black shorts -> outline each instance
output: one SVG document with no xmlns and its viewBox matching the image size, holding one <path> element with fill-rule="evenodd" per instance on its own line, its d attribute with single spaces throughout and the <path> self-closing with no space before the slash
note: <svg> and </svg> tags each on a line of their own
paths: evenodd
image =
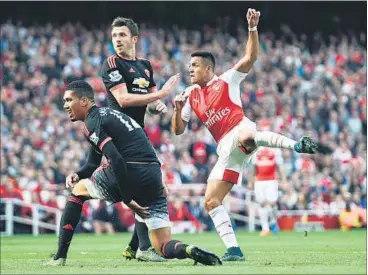
<svg viewBox="0 0 368 275">
<path fill-rule="evenodd" d="M 158 163 L 147 163 L 142 164 L 138 163 L 127 163 L 127 169 L 131 180 L 132 190 L 133 191 L 132 196 L 135 201 L 142 206 L 150 206 L 157 201 L 163 198 L 163 189 L 161 168 Z M 115 175 L 111 166 L 105 163 L 95 170 L 95 171 L 86 185 L 88 191 L 92 198 L 101 199 L 105 200 L 111 203 L 114 203 L 122 201 L 119 187 L 117 183 Z"/>
</svg>

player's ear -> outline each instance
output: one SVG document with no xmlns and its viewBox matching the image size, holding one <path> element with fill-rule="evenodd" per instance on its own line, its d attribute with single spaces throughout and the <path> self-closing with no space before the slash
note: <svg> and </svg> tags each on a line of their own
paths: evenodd
<svg viewBox="0 0 368 275">
<path fill-rule="evenodd" d="M 133 43 L 137 43 L 138 39 L 138 36 L 133 36 L 132 39 Z"/>
<path fill-rule="evenodd" d="M 81 107 L 82 106 L 84 107 L 87 106 L 88 102 L 88 98 L 86 97 L 82 97 L 80 100 Z"/>
</svg>

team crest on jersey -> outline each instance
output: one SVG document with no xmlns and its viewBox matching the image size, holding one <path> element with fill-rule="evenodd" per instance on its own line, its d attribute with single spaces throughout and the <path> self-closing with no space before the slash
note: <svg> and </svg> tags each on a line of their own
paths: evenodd
<svg viewBox="0 0 368 275">
<path fill-rule="evenodd" d="M 89 138 L 91 142 L 95 144 L 97 146 L 99 139 L 96 134 L 95 132 L 93 133 L 92 134 Z"/>
<path fill-rule="evenodd" d="M 99 112 L 101 116 L 106 116 L 107 114 L 107 109 L 104 107 L 100 108 L 99 107 Z"/>
<path fill-rule="evenodd" d="M 217 81 L 217 82 L 213 84 L 212 89 L 213 91 L 218 92 L 220 91 L 220 87 L 221 87 L 220 81 Z"/>
<path fill-rule="evenodd" d="M 116 71 L 118 70 L 112 72 L 108 75 L 109 77 L 112 82 L 116 82 L 122 79 L 122 75 L 118 72 L 120 71 Z"/>
<path fill-rule="evenodd" d="M 133 84 L 135 84 L 139 86 L 141 88 L 147 88 L 149 85 L 149 81 L 146 80 L 146 79 L 139 77 L 141 78 L 135 78 L 133 82 Z"/>
<path fill-rule="evenodd" d="M 150 73 L 148 69 L 145 69 L 144 71 L 147 76 L 150 77 Z"/>
</svg>

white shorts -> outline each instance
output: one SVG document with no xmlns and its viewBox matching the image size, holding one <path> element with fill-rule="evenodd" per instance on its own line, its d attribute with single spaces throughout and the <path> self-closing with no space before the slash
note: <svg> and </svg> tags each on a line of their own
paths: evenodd
<svg viewBox="0 0 368 275">
<path fill-rule="evenodd" d="M 235 184 L 241 183 L 241 177 L 244 164 L 250 160 L 252 156 L 257 150 L 255 150 L 250 154 L 246 154 L 239 148 L 238 139 L 239 134 L 244 128 L 256 132 L 256 124 L 247 118 L 245 116 L 242 121 L 223 137 L 220 141 L 217 148 L 217 153 L 219 157 L 217 162 L 213 168 L 209 176 L 208 180 L 221 180 Z"/>
<path fill-rule="evenodd" d="M 259 203 L 272 202 L 276 202 L 278 198 L 278 182 L 275 180 L 267 180 L 265 181 L 256 181 L 255 184 L 255 197 L 257 202 Z"/>
<path fill-rule="evenodd" d="M 139 222 L 145 223 L 149 231 L 162 228 L 171 227 L 172 227 L 172 223 L 170 221 L 168 216 L 154 216 L 147 219 L 143 219 L 143 218 L 136 214 L 135 215 L 135 219 Z"/>
</svg>

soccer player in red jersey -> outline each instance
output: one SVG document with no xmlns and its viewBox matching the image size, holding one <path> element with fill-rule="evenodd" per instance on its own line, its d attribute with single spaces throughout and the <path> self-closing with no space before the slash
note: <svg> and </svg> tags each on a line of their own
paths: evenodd
<svg viewBox="0 0 368 275">
<path fill-rule="evenodd" d="M 247 118 L 243 112 L 240 96 L 240 84 L 249 72 L 257 58 L 259 50 L 259 44 L 257 28 L 261 12 L 248 8 L 247 17 L 249 28 L 249 38 L 247 42 L 245 55 L 234 66 L 219 77 L 214 74 L 215 58 L 210 52 L 194 52 L 189 65 L 189 72 L 192 85 L 175 98 L 175 106 L 172 121 L 172 130 L 178 135 L 183 134 L 193 111 L 208 129 L 218 144 L 217 148 L 218 160 L 209 176 L 205 196 L 205 207 L 212 219 L 218 233 L 227 247 L 227 251 L 223 257 L 222 261 L 244 261 L 245 257 L 240 249 L 231 224 L 230 218 L 222 203 L 224 198 L 230 191 L 235 184 L 241 180 L 240 173 L 244 163 L 248 162 L 251 157 L 259 146 L 291 149 L 299 153 L 316 153 L 317 145 L 308 137 L 303 137 L 299 142 L 270 131 L 257 131 L 256 124 Z"/>
</svg>

